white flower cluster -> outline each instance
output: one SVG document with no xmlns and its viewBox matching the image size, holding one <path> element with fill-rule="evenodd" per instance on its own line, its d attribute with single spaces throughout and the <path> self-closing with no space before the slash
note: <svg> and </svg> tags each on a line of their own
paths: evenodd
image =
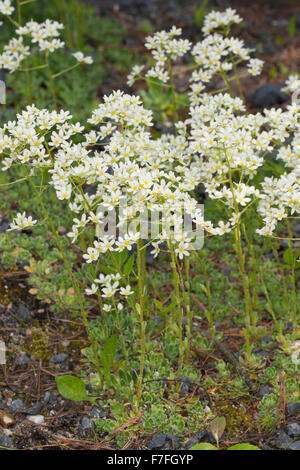
<svg viewBox="0 0 300 470">
<path fill-rule="evenodd" d="M 38 50 L 42 52 L 51 53 L 62 48 L 66 45 L 60 38 L 60 32 L 64 27 L 61 23 L 47 19 L 42 24 L 32 20 L 28 22 L 23 26 L 16 27 L 16 33 L 18 37 L 10 40 L 9 43 L 4 46 L 2 54 L 0 54 L 0 67 L 8 70 L 12 73 L 19 69 L 24 59 L 33 53 L 36 48 L 35 45 L 38 44 Z M 82 52 L 78 52 L 73 54 L 73 55 L 79 64 L 90 64 L 94 62 L 91 57 L 85 57 Z"/>
<path fill-rule="evenodd" d="M 213 11 L 204 17 L 204 24 L 202 30 L 205 35 L 209 34 L 213 31 L 220 28 L 223 29 L 227 28 L 233 24 L 237 24 L 242 22 L 242 18 L 238 15 L 234 9 L 228 8 L 223 12 Z"/>
<path fill-rule="evenodd" d="M 32 219 L 32 216 L 26 217 L 26 213 L 24 211 L 21 215 L 19 212 L 15 218 L 14 218 L 12 223 L 10 224 L 10 228 L 6 231 L 19 230 L 23 230 L 31 227 L 37 223 L 37 221 Z"/>
<path fill-rule="evenodd" d="M 122 296 L 126 298 L 130 296 L 134 293 L 130 285 L 126 285 L 126 287 L 120 287 L 121 275 L 118 273 L 114 275 L 113 274 L 109 275 L 100 274 L 94 281 L 91 288 L 86 289 L 87 295 L 93 295 L 98 292 L 100 285 L 101 292 L 101 296 L 106 299 L 113 298 L 118 292 Z M 111 310 L 111 305 L 107 303 L 104 309 L 107 312 Z M 122 304 L 119 304 L 117 309 L 122 310 Z"/>
<path fill-rule="evenodd" d="M 157 33 L 152 37 L 146 38 L 146 47 L 152 51 L 155 63 L 145 74 L 146 77 L 157 79 L 166 84 L 171 81 L 170 72 L 170 62 L 179 58 L 191 51 L 195 63 L 193 72 L 190 79 L 190 98 L 193 105 L 199 103 L 199 97 L 214 75 L 219 75 L 226 80 L 229 72 L 236 74 L 238 65 L 242 62 L 247 61 L 247 68 L 250 75 L 256 76 L 261 73 L 263 65 L 263 61 L 251 57 L 252 50 L 246 47 L 243 40 L 228 36 L 228 29 L 231 24 L 238 23 L 243 20 L 236 14 L 236 11 L 229 8 L 224 12 L 213 12 L 206 16 L 203 29 L 204 39 L 194 45 L 192 49 L 189 41 L 178 38 L 182 32 L 180 28 L 173 27 L 169 32 L 163 31 Z M 140 75 L 144 67 L 142 66 L 135 66 L 128 78 L 128 84 L 131 86 Z"/>
<path fill-rule="evenodd" d="M 169 67 L 169 61 L 178 59 L 187 53 L 191 49 L 191 44 L 188 40 L 180 39 L 176 39 L 176 36 L 180 36 L 182 32 L 181 28 L 176 28 L 174 25 L 169 32 L 163 31 L 157 33 L 152 37 L 148 37 L 145 44 L 146 48 L 152 51 L 152 54 L 155 61 L 155 66 L 150 69 L 145 76 L 159 79 L 163 82 L 167 82 L 170 78 L 165 66 Z M 130 84 L 133 78 L 129 78 Z"/>
</svg>

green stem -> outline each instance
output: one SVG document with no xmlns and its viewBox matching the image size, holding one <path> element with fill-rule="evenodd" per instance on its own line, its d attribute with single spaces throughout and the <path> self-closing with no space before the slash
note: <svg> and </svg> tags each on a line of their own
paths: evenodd
<svg viewBox="0 0 300 470">
<path fill-rule="evenodd" d="M 57 98 L 55 88 L 54 80 L 50 66 L 49 61 L 49 53 L 47 50 L 45 54 L 46 65 L 48 69 L 49 80 L 50 86 L 51 91 L 53 100 L 54 107 L 57 111 Z"/>
<path fill-rule="evenodd" d="M 288 243 L 289 249 L 291 253 L 291 261 L 292 259 L 291 267 L 292 289 L 292 294 L 293 316 L 293 328 L 295 334 L 297 332 L 298 324 L 298 310 L 297 305 L 296 288 L 295 267 L 295 259 L 293 247 L 292 242 L 293 236 L 289 220 L 287 218 L 287 227 L 289 236 L 288 241 Z"/>
<path fill-rule="evenodd" d="M 141 351 L 140 362 L 140 368 L 138 382 L 138 386 L 137 407 L 138 411 L 140 409 L 142 390 L 143 375 L 145 358 L 146 350 L 146 342 L 145 335 L 146 323 L 144 320 L 144 287 L 142 279 L 142 259 L 141 254 L 142 246 L 142 241 L 139 239 L 137 243 L 137 254 L 138 276 L 138 286 L 140 303 L 137 306 L 137 311 L 139 316 L 140 330 Z"/>
<path fill-rule="evenodd" d="M 179 357 L 178 364 L 177 377 L 180 379 L 183 365 L 184 353 L 184 347 L 182 329 L 182 320 L 183 318 L 182 313 L 180 293 L 179 287 L 180 283 L 180 279 L 178 273 L 176 265 L 176 258 L 173 245 L 171 239 L 169 242 L 169 248 L 171 255 L 172 262 L 171 262 L 173 273 L 173 282 L 177 308 L 178 318 L 178 327 L 179 349 Z M 179 382 L 178 385 L 179 387 Z"/>
</svg>

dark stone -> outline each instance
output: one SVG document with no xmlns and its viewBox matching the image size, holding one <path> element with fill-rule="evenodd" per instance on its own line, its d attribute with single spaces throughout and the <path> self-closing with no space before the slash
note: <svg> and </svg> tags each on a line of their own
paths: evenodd
<svg viewBox="0 0 300 470">
<path fill-rule="evenodd" d="M 189 392 L 190 388 L 191 382 L 189 378 L 182 375 L 181 374 L 181 379 L 182 381 L 180 389 L 180 393 L 183 394 L 185 394 Z"/>
<path fill-rule="evenodd" d="M 102 419 L 106 417 L 106 416 L 105 412 L 104 412 L 97 407 L 96 406 L 92 408 L 92 409 L 89 413 L 89 417 L 93 419 Z"/>
<path fill-rule="evenodd" d="M 192 438 L 188 440 L 188 441 L 185 445 L 184 449 L 187 450 L 188 450 L 192 447 L 198 443 L 198 439 L 196 437 L 192 437 Z"/>
<path fill-rule="evenodd" d="M 93 428 L 93 423 L 91 419 L 86 416 L 85 415 L 82 419 L 79 427 L 79 431 L 81 435 L 85 435 L 89 433 Z"/>
<path fill-rule="evenodd" d="M 271 388 L 267 385 L 262 385 L 261 387 L 260 385 L 259 391 L 259 393 L 258 391 L 260 397 L 265 397 L 263 396 L 267 395 L 271 393 Z"/>
<path fill-rule="evenodd" d="M 22 353 L 16 357 L 15 361 L 17 365 L 23 365 L 27 363 L 31 360 L 31 357 L 26 353 Z"/>
<path fill-rule="evenodd" d="M 151 450 L 155 449 L 159 449 L 165 444 L 167 436 L 163 433 L 158 433 L 153 436 L 149 444 L 149 449 Z"/>
<path fill-rule="evenodd" d="M 264 108 L 273 107 L 280 104 L 284 103 L 287 99 L 287 95 L 282 91 L 282 85 L 278 83 L 273 83 L 269 84 L 266 84 L 259 87 L 256 91 L 253 98 L 253 102 L 257 107 Z"/>
<path fill-rule="evenodd" d="M 299 413 L 300 413 L 300 403 L 299 401 L 297 402 L 293 402 L 287 403 L 286 407 L 286 411 L 288 415 L 295 415 Z"/>
<path fill-rule="evenodd" d="M 51 405 L 57 402 L 57 396 L 55 395 L 51 392 L 47 391 L 44 396 L 44 403 L 48 405 Z"/>
<path fill-rule="evenodd" d="M 196 432 L 195 435 L 197 438 L 199 442 L 205 442 L 213 444 L 215 444 L 215 439 L 211 431 L 209 430 L 205 430 L 201 432 Z"/>
<path fill-rule="evenodd" d="M 22 303 L 20 303 L 17 309 L 16 314 L 19 320 L 25 323 L 29 323 L 32 319 L 32 315 L 29 309 Z"/>
<path fill-rule="evenodd" d="M 2 436 L 0 436 L 0 446 L 8 448 L 13 448 L 14 446 L 13 440 L 8 436 L 4 435 Z"/>
<path fill-rule="evenodd" d="M 62 353 L 60 354 L 55 355 L 50 358 L 50 362 L 56 364 L 60 364 L 67 360 L 68 356 L 67 354 Z"/>
<path fill-rule="evenodd" d="M 37 403 L 30 407 L 31 408 L 26 409 L 26 414 L 29 415 L 35 416 L 40 414 L 45 405 L 43 404 L 45 403 L 38 402 Z"/>
<path fill-rule="evenodd" d="M 276 447 L 280 449 L 287 449 L 292 441 L 292 439 L 282 430 L 281 429 L 276 440 Z"/>
<path fill-rule="evenodd" d="M 265 444 L 263 444 L 261 449 L 264 450 L 275 450 L 269 446 Z"/>
<path fill-rule="evenodd" d="M 288 450 L 298 450 L 299 452 L 300 448 L 300 440 L 293 442 L 288 448 Z"/>
<path fill-rule="evenodd" d="M 0 403 L 0 410 L 3 410 L 4 408 L 5 407 L 3 402 L 1 400 Z"/>
<path fill-rule="evenodd" d="M 8 219 L 5 218 L 1 220 L 0 225 L 0 233 L 3 233 L 7 231 L 10 225 L 10 223 Z"/>
<path fill-rule="evenodd" d="M 25 411 L 25 407 L 26 408 L 24 403 L 23 400 L 19 399 L 14 399 L 16 400 L 13 400 L 10 406 L 10 412 L 12 413 L 19 412 L 23 413 Z"/>
<path fill-rule="evenodd" d="M 286 426 L 286 431 L 289 436 L 295 437 L 300 436 L 300 424 L 296 423 L 291 423 Z"/>
<path fill-rule="evenodd" d="M 166 433 L 167 438 L 171 443 L 173 448 L 177 448 L 177 449 L 181 448 L 182 440 L 179 438 L 168 433 L 167 435 Z"/>
</svg>

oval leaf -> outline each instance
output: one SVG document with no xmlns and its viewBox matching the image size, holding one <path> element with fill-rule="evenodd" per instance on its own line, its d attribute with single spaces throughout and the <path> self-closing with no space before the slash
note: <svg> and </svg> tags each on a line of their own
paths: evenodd
<svg viewBox="0 0 300 470">
<path fill-rule="evenodd" d="M 215 446 L 209 443 L 199 443 L 190 448 L 189 450 L 218 450 Z"/>
<path fill-rule="evenodd" d="M 56 377 L 56 382 L 59 393 L 65 398 L 74 401 L 82 401 L 89 400 L 89 397 L 87 395 L 85 383 L 81 379 L 77 377 L 67 375 L 69 376 L 62 376 Z"/>
<path fill-rule="evenodd" d="M 224 416 L 220 417 L 218 417 L 213 420 L 210 424 L 210 429 L 216 440 L 218 442 L 221 438 L 224 432 L 226 425 L 226 420 Z"/>
<path fill-rule="evenodd" d="M 262 450 L 256 446 L 252 445 L 248 443 L 244 443 L 242 444 L 237 444 L 228 448 L 227 450 Z"/>
</svg>

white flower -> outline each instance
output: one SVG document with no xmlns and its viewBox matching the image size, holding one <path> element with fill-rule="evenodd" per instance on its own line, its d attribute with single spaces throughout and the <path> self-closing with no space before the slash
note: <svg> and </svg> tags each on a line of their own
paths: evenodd
<svg viewBox="0 0 300 470">
<path fill-rule="evenodd" d="M 92 64 L 93 62 L 93 61 L 92 57 L 88 56 L 84 56 L 84 54 L 83 53 L 79 51 L 80 52 L 73 53 L 73 55 L 75 58 L 79 63 Z"/>
<path fill-rule="evenodd" d="M 130 285 L 127 285 L 126 288 L 120 288 L 120 294 L 124 296 L 128 296 L 133 294 L 134 292 L 133 290 L 132 292 Z"/>
<path fill-rule="evenodd" d="M 98 286 L 97 285 L 93 283 L 91 287 L 92 288 L 86 288 L 85 291 L 87 295 L 92 295 L 96 293 L 98 289 Z"/>
</svg>

